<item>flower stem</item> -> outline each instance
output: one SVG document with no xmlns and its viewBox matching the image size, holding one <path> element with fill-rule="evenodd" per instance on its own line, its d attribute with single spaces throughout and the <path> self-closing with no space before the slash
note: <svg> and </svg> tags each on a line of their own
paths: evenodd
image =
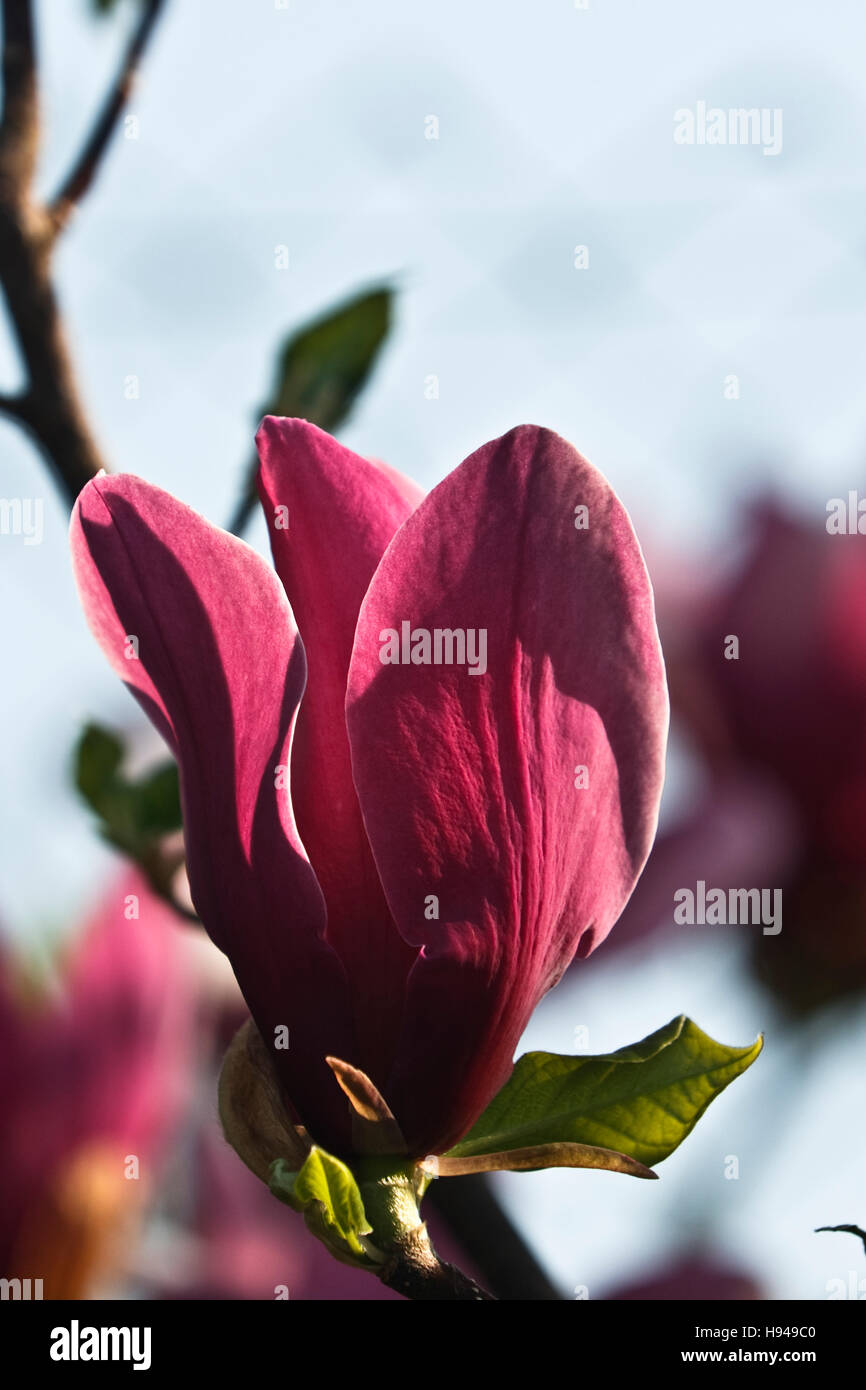
<svg viewBox="0 0 866 1390">
<path fill-rule="evenodd" d="M 495 1301 L 493 1296 L 456 1268 L 440 1260 L 433 1247 L 418 1208 L 418 1190 L 411 1171 L 401 1171 L 384 1178 L 360 1182 L 366 1216 L 372 1227 L 371 1242 L 388 1256 L 379 1276 L 384 1284 L 411 1300 L 438 1301 Z"/>
</svg>

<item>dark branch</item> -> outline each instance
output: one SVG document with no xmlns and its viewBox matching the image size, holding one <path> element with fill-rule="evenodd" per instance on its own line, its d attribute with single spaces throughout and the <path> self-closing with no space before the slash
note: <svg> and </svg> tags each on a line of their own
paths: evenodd
<svg viewBox="0 0 866 1390">
<path fill-rule="evenodd" d="M 39 131 L 37 67 L 32 0 L 2 0 L 4 109 L 0 134 L 0 277 L 28 381 L 23 393 L 0 400 L 0 410 L 23 426 L 50 464 L 71 504 L 87 481 L 106 466 L 87 421 L 77 384 L 53 281 L 51 255 L 55 236 L 92 183 L 128 95 L 141 59 L 165 0 L 146 0 L 115 80 L 82 151 L 50 209 L 35 202 L 31 193 Z"/>
<path fill-rule="evenodd" d="M 60 231 L 91 186 L 117 127 L 119 118 L 128 100 L 136 79 L 138 69 L 164 4 L 164 0 L 145 0 L 139 20 L 125 51 L 118 74 L 100 109 L 91 131 L 76 161 L 49 206 L 49 213 L 56 232 Z"/>
<path fill-rule="evenodd" d="M 455 1267 L 439 1260 L 431 1250 L 426 1240 L 419 1241 L 417 1250 L 409 1239 L 404 1242 L 400 1252 L 391 1259 L 380 1277 L 383 1283 L 408 1299 L 415 1301 L 495 1301 L 494 1297 Z"/>
<path fill-rule="evenodd" d="M 0 413 L 22 424 L 29 424 L 32 413 L 32 402 L 27 392 L 23 392 L 16 394 L 0 393 Z"/>
<path fill-rule="evenodd" d="M 426 1198 L 448 1225 L 467 1256 L 476 1267 L 496 1298 L 507 1301 L 559 1301 L 562 1295 L 552 1283 L 499 1202 L 488 1179 L 479 1175 L 441 1179 L 432 1183 Z"/>
<path fill-rule="evenodd" d="M 105 465 L 89 427 L 79 395 L 51 275 L 50 254 L 39 211 L 28 202 L 8 201 L 0 194 L 0 276 L 16 338 L 27 373 L 27 389 L 13 400 L 15 408 L 7 412 L 21 423 L 51 465 L 71 505 L 84 485 Z"/>
<path fill-rule="evenodd" d="M 2 71 L 4 96 L 2 125 L 0 129 L 0 195 L 6 201 L 19 201 L 26 197 L 34 172 L 38 138 L 38 107 L 36 81 L 36 60 L 32 0 L 2 0 L 3 42 Z"/>
</svg>

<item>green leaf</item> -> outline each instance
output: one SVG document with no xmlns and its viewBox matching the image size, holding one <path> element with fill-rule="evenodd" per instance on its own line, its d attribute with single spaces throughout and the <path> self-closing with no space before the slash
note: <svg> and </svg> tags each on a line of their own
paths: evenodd
<svg viewBox="0 0 866 1390">
<path fill-rule="evenodd" d="M 156 836 L 169 833 L 180 828 L 182 821 L 177 764 L 172 761 L 157 767 L 137 783 L 128 783 L 127 788 L 130 794 L 136 827 L 141 834 L 147 836 Z"/>
<path fill-rule="evenodd" d="M 281 350 L 274 389 L 263 413 L 305 418 L 331 433 L 345 420 L 368 377 L 390 326 L 392 291 L 388 288 L 378 288 L 355 297 L 290 336 Z"/>
<path fill-rule="evenodd" d="M 128 779 L 120 771 L 125 755 L 123 743 L 114 733 L 95 724 L 88 724 L 80 738 L 75 757 L 75 782 L 83 797 L 101 818 L 105 835 L 121 847 L 135 848 L 180 828 L 182 824 L 177 764 L 171 761 L 151 770 L 137 780 Z"/>
<path fill-rule="evenodd" d="M 122 742 L 113 732 L 91 723 L 83 731 L 74 755 L 74 776 L 79 793 L 99 817 L 99 827 L 102 837 L 138 865 L 152 888 L 182 916 L 195 919 L 195 914 L 175 896 L 174 885 L 175 875 L 183 861 L 182 849 L 165 838 L 182 827 L 178 769 L 173 761 L 162 764 L 133 781 L 121 772 L 126 751 Z"/>
<path fill-rule="evenodd" d="M 309 1228 L 341 1261 L 370 1269 L 380 1263 L 370 1243 L 362 1239 L 370 1234 L 372 1229 L 366 1215 L 362 1196 L 354 1175 L 346 1164 L 323 1149 L 313 1145 L 300 1171 L 292 1172 L 286 1159 L 277 1159 L 271 1164 L 269 1186 L 274 1195 L 297 1211 L 302 1213 Z"/>
<path fill-rule="evenodd" d="M 97 812 L 101 812 L 115 785 L 118 771 L 123 759 L 124 751 L 121 741 L 111 732 L 95 724 L 87 724 L 80 738 L 75 755 L 75 779 L 77 788 L 87 803 Z"/>
<path fill-rule="evenodd" d="M 303 418 L 332 433 L 344 422 L 368 379 L 390 328 L 393 292 L 389 287 L 379 287 L 359 294 L 291 334 L 279 350 L 276 374 L 271 394 L 259 414 Z M 229 528 L 236 532 L 242 531 L 256 500 L 257 459 L 251 463 L 241 499 Z"/>
<path fill-rule="evenodd" d="M 762 1048 L 762 1038 L 746 1048 L 731 1048 L 714 1041 L 683 1015 L 640 1042 L 608 1055 L 571 1057 L 542 1052 L 528 1053 L 518 1060 L 511 1077 L 466 1137 L 449 1152 L 449 1157 L 463 1157 L 566 1141 L 614 1149 L 650 1166 L 668 1157 L 688 1135 L 714 1098 L 755 1060 Z"/>
</svg>

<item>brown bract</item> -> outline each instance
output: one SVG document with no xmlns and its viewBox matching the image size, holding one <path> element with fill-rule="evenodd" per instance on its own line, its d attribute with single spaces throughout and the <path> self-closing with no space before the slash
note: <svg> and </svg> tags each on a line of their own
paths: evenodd
<svg viewBox="0 0 866 1390">
<path fill-rule="evenodd" d="M 291 1120 L 282 1097 L 271 1057 L 253 1021 L 249 1019 L 236 1034 L 226 1054 L 219 1078 L 218 1101 L 220 1118 L 227 1140 L 250 1170 L 263 1182 L 268 1183 L 270 1166 L 275 1159 L 284 1158 L 295 1171 L 302 1167 L 311 1146 L 307 1132 Z"/>
</svg>

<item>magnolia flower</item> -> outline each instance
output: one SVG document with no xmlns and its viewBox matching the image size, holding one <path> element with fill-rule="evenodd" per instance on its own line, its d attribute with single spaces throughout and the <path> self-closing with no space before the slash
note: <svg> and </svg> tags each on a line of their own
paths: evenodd
<svg viewBox="0 0 866 1390">
<path fill-rule="evenodd" d="M 165 737 L 179 761 L 191 896 L 210 936 L 228 955 L 294 1114 L 319 1143 L 342 1155 L 352 1152 L 350 1113 L 325 1059 L 334 1056 L 364 1071 L 387 1100 L 413 1156 L 440 1153 L 460 1139 L 510 1074 L 514 1049 L 536 1004 L 576 956 L 587 956 L 609 933 L 642 870 L 655 831 L 667 724 L 666 689 L 648 576 L 626 513 L 600 474 L 561 437 L 526 425 L 479 449 L 426 497 L 396 472 L 357 456 L 305 421 L 268 417 L 259 431 L 260 488 L 277 574 L 245 543 L 210 524 L 170 495 L 132 476 L 98 477 L 82 491 L 72 522 L 73 567 L 88 620 L 106 655 Z"/>
</svg>

